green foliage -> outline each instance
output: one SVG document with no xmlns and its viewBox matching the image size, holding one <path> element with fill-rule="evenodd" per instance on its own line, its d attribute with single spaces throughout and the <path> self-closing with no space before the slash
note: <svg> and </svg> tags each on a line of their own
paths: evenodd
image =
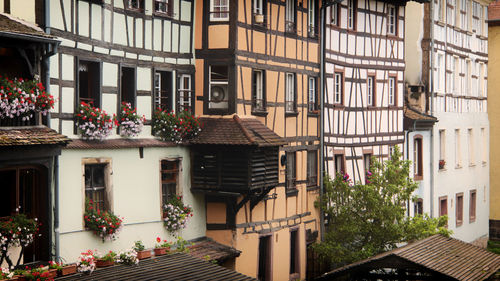
<svg viewBox="0 0 500 281">
<path fill-rule="evenodd" d="M 153 127 L 152 128 L 153 135 L 158 137 L 164 141 L 169 141 L 177 143 L 181 143 L 196 136 L 201 130 L 201 124 L 198 118 L 188 111 L 182 111 L 176 114 L 172 112 L 163 111 L 158 108 L 154 113 L 152 123 Z"/>
<path fill-rule="evenodd" d="M 389 160 L 382 164 L 374 158 L 367 176 L 368 180 L 366 185 L 357 184 L 353 185 L 348 175 L 338 174 L 333 180 L 327 175 L 324 180 L 324 195 L 316 203 L 316 207 L 322 208 L 328 223 L 325 235 L 325 241 L 312 245 L 316 252 L 323 258 L 327 259 L 335 266 L 341 266 L 396 248 L 398 244 L 423 238 L 438 233 L 449 236 L 450 232 L 445 228 L 447 217 L 435 218 L 430 218 L 426 215 L 413 217 L 406 217 L 406 204 L 413 199 L 412 194 L 418 186 L 412 179 L 408 178 L 409 173 L 410 161 L 403 160 L 397 147 Z"/>
<path fill-rule="evenodd" d="M 145 247 L 142 241 L 140 240 L 137 241 L 136 240 L 133 248 L 133 249 L 138 252 L 141 251 L 145 250 Z"/>
<path fill-rule="evenodd" d="M 490 240 L 488 241 L 487 250 L 489 251 L 500 255 L 500 241 L 494 241 Z"/>
</svg>

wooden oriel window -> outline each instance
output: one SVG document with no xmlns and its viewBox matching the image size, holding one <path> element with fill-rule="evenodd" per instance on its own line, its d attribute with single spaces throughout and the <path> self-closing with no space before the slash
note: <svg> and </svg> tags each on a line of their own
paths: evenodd
<svg viewBox="0 0 500 281">
<path fill-rule="evenodd" d="M 259 245 L 258 276 L 258 280 L 271 280 L 272 257 L 271 252 L 272 235 L 265 236 L 261 236 L 259 239 Z"/>
<path fill-rule="evenodd" d="M 393 4 L 389 4 L 387 5 L 388 9 L 387 28 L 387 34 L 396 36 L 397 35 L 398 17 L 398 6 L 392 5 Z"/>
<path fill-rule="evenodd" d="M 312 151 L 307 151 L 307 185 L 310 186 L 316 186 L 318 182 L 318 151 L 316 150 L 310 150 Z"/>
<path fill-rule="evenodd" d="M 213 21 L 225 21 L 229 20 L 229 0 L 210 0 L 210 20 Z"/>
<path fill-rule="evenodd" d="M 463 200 L 463 193 L 460 193 L 456 194 L 456 225 L 457 227 L 462 225 L 463 223 Z"/>
<path fill-rule="evenodd" d="M 130 103 L 132 108 L 136 108 L 136 79 L 135 68 L 125 67 L 121 67 L 121 85 L 120 89 L 121 93 L 121 101 L 124 102 Z"/>
<path fill-rule="evenodd" d="M 100 63 L 96 62 L 80 60 L 78 63 L 78 81 L 79 99 L 78 104 L 81 102 L 92 103 L 96 107 L 100 107 L 101 103 L 101 70 Z"/>
<path fill-rule="evenodd" d="M 193 77 L 189 74 L 182 74 L 178 76 L 178 88 L 176 100 L 177 108 L 177 112 L 186 111 L 194 112 L 192 110 L 192 84 L 191 77 Z"/>
<path fill-rule="evenodd" d="M 308 77 L 308 111 L 311 112 L 317 112 L 318 110 L 317 91 L 317 77 Z"/>
<path fill-rule="evenodd" d="M 285 89 L 286 93 L 285 98 L 285 113 L 294 113 L 297 111 L 296 92 L 296 77 L 294 73 L 286 73 L 285 80 L 286 78 L 286 84 Z"/>
<path fill-rule="evenodd" d="M 334 75 L 334 103 L 337 104 L 343 104 L 344 84 L 343 73 L 339 72 L 335 72 Z"/>
<path fill-rule="evenodd" d="M 178 195 L 179 166 L 180 162 L 179 160 L 161 160 L 160 164 L 161 168 L 160 174 L 161 176 L 161 197 L 162 201 L 161 203 L 162 209 L 169 200 Z"/>
<path fill-rule="evenodd" d="M 168 71 L 156 71 L 154 77 L 154 97 L 155 109 L 159 108 L 162 110 L 173 111 L 173 76 L 172 72 Z"/>
<path fill-rule="evenodd" d="M 253 70 L 252 75 L 252 112 L 266 112 L 266 95 L 265 88 L 266 90 L 265 77 L 265 70 Z"/>
<path fill-rule="evenodd" d="M 286 188 L 289 189 L 295 189 L 296 175 L 296 152 L 287 152 L 286 155 Z"/>
<path fill-rule="evenodd" d="M 476 190 L 471 190 L 470 193 L 469 212 L 469 223 L 475 222 L 476 220 L 476 208 L 477 194 Z"/>
<path fill-rule="evenodd" d="M 356 24 L 357 8 L 357 0 L 347 0 L 347 28 L 353 30 L 357 29 L 356 28 Z"/>
<path fill-rule="evenodd" d="M 285 0 L 285 32 L 294 33 L 296 32 L 296 0 Z"/>
<path fill-rule="evenodd" d="M 413 154 L 413 158 L 414 178 L 416 180 L 422 180 L 423 178 L 423 153 L 422 144 L 423 146 L 422 139 L 422 135 L 418 135 L 414 137 Z"/>
<path fill-rule="evenodd" d="M 127 9 L 140 11 L 144 11 L 145 6 L 143 5 L 145 4 L 144 1 L 146 0 L 126 0 L 125 2 L 125 6 Z"/>
<path fill-rule="evenodd" d="M 101 211 L 109 210 L 108 209 L 106 194 L 106 180 L 105 175 L 107 164 L 85 164 L 85 172 L 84 176 L 85 180 L 85 193 L 86 199 L 91 200 L 96 208 Z"/>
<path fill-rule="evenodd" d="M 158 14 L 168 16 L 170 17 L 174 15 L 173 12 L 173 0 L 154 0 L 154 10 L 156 14 Z"/>
<path fill-rule="evenodd" d="M 375 75 L 369 75 L 367 78 L 367 106 L 375 106 L 376 104 L 376 82 Z"/>
<path fill-rule="evenodd" d="M 300 250 L 299 236 L 298 229 L 294 229 L 290 230 L 290 274 L 297 275 L 300 273 L 300 255 L 299 248 Z M 294 276 L 290 279 L 292 280 L 294 279 L 291 279 L 296 277 Z"/>
<path fill-rule="evenodd" d="M 388 105 L 391 106 L 396 106 L 397 104 L 397 78 L 393 76 L 390 76 L 388 79 Z"/>
</svg>

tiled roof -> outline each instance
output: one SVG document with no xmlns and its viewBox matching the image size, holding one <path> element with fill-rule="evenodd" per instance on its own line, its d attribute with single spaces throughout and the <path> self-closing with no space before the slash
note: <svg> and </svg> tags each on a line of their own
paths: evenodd
<svg viewBox="0 0 500 281">
<path fill-rule="evenodd" d="M 240 255 L 241 251 L 236 250 L 236 249 L 214 241 L 210 238 L 206 238 L 196 243 L 192 247 L 191 245 L 189 254 L 195 257 L 203 259 L 214 260 L 220 262 L 222 262 L 230 258 L 238 257 Z"/>
<path fill-rule="evenodd" d="M 17 37 L 19 36 L 27 38 L 25 39 L 30 39 L 46 41 L 57 41 L 54 36 L 47 34 L 39 27 L 35 24 L 27 22 L 8 14 L 4 13 L 0 13 L 0 35 L 5 36 L 13 35 Z"/>
<path fill-rule="evenodd" d="M 67 147 L 67 149 L 115 149 L 128 148 L 151 147 L 169 147 L 176 146 L 176 144 L 172 142 L 166 142 L 151 138 L 151 139 L 142 138 L 136 139 L 125 139 L 121 138 L 119 139 L 112 139 L 100 141 L 87 141 L 78 139 L 74 139 Z"/>
<path fill-rule="evenodd" d="M 436 122 L 437 120 L 437 118 L 433 116 L 418 112 L 418 111 L 410 107 L 405 105 L 404 108 L 404 117 L 414 120 L 427 121 L 432 121 Z"/>
<path fill-rule="evenodd" d="M 27 126 L 25 127 L 0 127 L 0 147 L 13 146 L 47 145 L 64 145 L 71 141 L 70 139 L 45 126 Z"/>
<path fill-rule="evenodd" d="M 500 1 L 495 1 L 491 3 L 490 4 L 488 8 L 488 21 L 499 21 L 500 19 Z"/>
<path fill-rule="evenodd" d="M 85 280 L 106 281 L 129 280 L 127 281 L 140 280 L 153 280 L 157 281 L 162 280 L 188 281 L 195 280 L 217 280 L 221 281 L 232 280 L 257 280 L 250 277 L 198 258 L 182 253 L 175 253 L 177 254 L 168 255 L 142 260 L 135 266 L 119 265 L 98 269 L 90 274 L 86 274 L 78 273 L 73 275 L 57 278 L 54 280 Z"/>
<path fill-rule="evenodd" d="M 448 238 L 441 235 L 435 235 L 407 245 L 349 265 L 339 268 L 322 276 L 320 280 L 330 280 L 336 276 L 340 276 L 349 271 L 354 272 L 364 269 L 375 269 L 383 266 L 383 260 L 391 260 L 394 265 L 394 258 L 397 258 L 405 262 L 409 262 L 450 278 L 453 280 L 482 280 L 486 279 L 497 272 L 500 268 L 500 255 L 492 253 L 484 249 L 462 241 L 452 238 Z"/>
<path fill-rule="evenodd" d="M 231 145 L 246 145 L 269 146 L 276 146 L 285 145 L 286 141 L 271 130 L 255 118 L 241 118 L 235 115 L 231 118 L 210 118 L 208 117 L 200 118 L 202 125 L 202 130 L 196 138 L 190 141 L 194 144 Z"/>
</svg>

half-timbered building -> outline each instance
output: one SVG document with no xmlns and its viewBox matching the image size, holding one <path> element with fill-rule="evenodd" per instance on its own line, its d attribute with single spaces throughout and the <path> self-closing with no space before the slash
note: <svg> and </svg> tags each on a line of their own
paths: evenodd
<svg viewBox="0 0 500 281">
<path fill-rule="evenodd" d="M 305 279 L 306 273 L 307 243 L 314 242 L 320 227 L 319 215 L 313 204 L 318 195 L 319 121 L 318 95 L 319 83 L 319 1 L 313 0 L 304 1 L 288 0 L 270 1 L 236 0 L 224 1 L 196 1 L 195 15 L 196 83 L 195 110 L 197 114 L 205 116 L 204 121 L 208 125 L 193 145 L 192 191 L 206 193 L 207 227 L 207 236 L 242 251 L 233 266 L 235 270 L 262 280 L 274 280 Z M 209 176 L 208 169 L 216 174 Z M 218 128 L 211 134 L 211 128 Z"/>
<path fill-rule="evenodd" d="M 149 248 L 153 246 L 158 236 L 171 241 L 176 238 L 167 232 L 162 222 L 163 206 L 172 196 L 182 195 L 184 202 L 194 207 L 194 215 L 186 228 L 178 234 L 187 240 L 205 235 L 205 212 L 203 196 L 194 196 L 189 192 L 190 180 L 189 174 L 190 168 L 189 153 L 187 148 L 153 138 L 151 131 L 152 112 L 158 108 L 171 111 L 194 110 L 194 75 L 193 36 L 194 6 L 193 1 L 183 0 L 63 0 L 49 2 L 48 12 L 50 34 L 59 38 L 62 42 L 59 48 L 59 53 L 50 59 L 50 92 L 58 99 L 49 124 L 52 128 L 74 140 L 62 152 L 59 160 L 59 225 L 55 230 L 59 252 L 55 256 L 73 262 L 84 249 L 97 249 L 103 251 L 128 249 L 139 239 Z M 110 114 L 119 114 L 121 102 L 131 103 L 140 116 L 147 118 L 140 136 L 128 138 L 121 137 L 115 129 L 105 141 L 86 141 L 81 139 L 74 117 L 82 100 Z M 101 239 L 85 228 L 83 217 L 86 199 L 92 199 L 99 209 L 112 211 L 124 219 L 124 226 L 116 241 L 102 243 Z"/>
<path fill-rule="evenodd" d="M 487 8 L 489 1 L 463 0 L 434 0 L 429 3 L 423 4 L 409 3 L 407 10 L 406 48 L 418 46 L 414 53 L 406 53 L 407 69 L 405 75 L 407 102 L 407 108 L 424 115 L 435 117 L 438 121 L 434 124 L 427 124 L 426 128 L 415 126 L 408 126 L 407 156 L 414 162 L 413 173 L 420 187 L 416 194 L 420 197 L 418 205 L 412 212 L 428 213 L 432 217 L 448 215 L 448 228 L 453 231 L 453 236 L 468 242 L 476 242 L 484 246 L 488 236 L 489 188 L 489 140 L 489 126 L 487 110 L 487 79 L 488 51 Z"/>
<path fill-rule="evenodd" d="M 405 1 L 378 1 L 346 0 L 327 8 L 325 46 L 325 75 L 324 126 L 325 172 L 333 177 L 338 173 L 347 173 L 355 183 L 364 183 L 366 174 L 370 166 L 370 158 L 375 157 L 382 160 L 390 154 L 393 146 L 402 144 L 404 139 L 403 128 L 403 88 L 405 63 L 404 59 Z"/>
</svg>

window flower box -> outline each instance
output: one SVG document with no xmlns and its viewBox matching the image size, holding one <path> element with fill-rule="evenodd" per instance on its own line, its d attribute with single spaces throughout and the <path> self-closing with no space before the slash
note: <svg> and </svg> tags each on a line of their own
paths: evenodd
<svg viewBox="0 0 500 281">
<path fill-rule="evenodd" d="M 439 168 L 440 170 L 445 168 L 446 163 L 445 160 L 439 160 Z"/>
<path fill-rule="evenodd" d="M 72 264 L 63 266 L 62 267 L 58 272 L 59 277 L 60 276 L 64 276 L 72 274 L 75 274 L 76 272 L 77 267 L 76 264 Z"/>
<path fill-rule="evenodd" d="M 75 117 L 81 137 L 85 140 L 97 140 L 101 141 L 108 137 L 111 133 L 114 125 L 118 125 L 115 116 L 111 117 L 105 111 L 98 108 L 94 107 L 92 103 L 81 102 L 77 112 L 75 113 Z"/>
</svg>

